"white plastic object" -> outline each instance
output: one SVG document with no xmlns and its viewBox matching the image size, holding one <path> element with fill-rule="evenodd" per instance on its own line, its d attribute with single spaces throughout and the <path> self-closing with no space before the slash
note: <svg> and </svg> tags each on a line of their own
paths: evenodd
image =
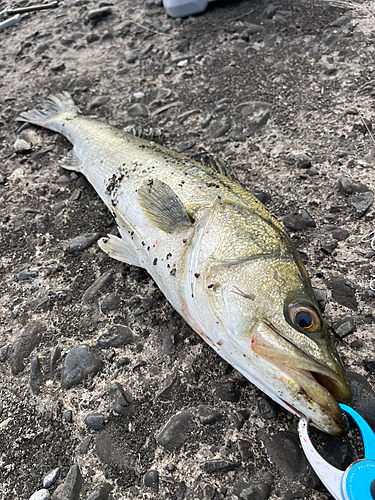
<svg viewBox="0 0 375 500">
<path fill-rule="evenodd" d="M 175 18 L 180 17 L 186 17 L 190 15 L 199 13 L 205 10 L 209 2 L 214 0 L 163 0 L 163 4 L 166 11 L 170 16 Z"/>
</svg>

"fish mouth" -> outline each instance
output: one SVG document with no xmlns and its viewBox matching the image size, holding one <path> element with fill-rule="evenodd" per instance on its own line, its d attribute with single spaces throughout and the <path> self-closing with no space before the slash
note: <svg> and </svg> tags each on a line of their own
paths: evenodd
<svg viewBox="0 0 375 500">
<path fill-rule="evenodd" d="M 285 338 L 271 325 L 262 320 L 255 326 L 251 340 L 251 347 L 253 354 L 277 368 L 279 375 L 278 379 L 287 389 L 286 393 L 278 391 L 277 399 L 281 401 L 283 405 L 299 416 L 307 416 L 314 425 L 323 431 L 336 436 L 344 435 L 347 431 L 348 425 L 345 414 L 339 406 L 338 402 L 348 402 L 351 398 L 350 388 L 343 375 L 337 373 L 309 356 Z M 336 361 L 339 373 L 343 370 L 340 364 Z"/>
</svg>

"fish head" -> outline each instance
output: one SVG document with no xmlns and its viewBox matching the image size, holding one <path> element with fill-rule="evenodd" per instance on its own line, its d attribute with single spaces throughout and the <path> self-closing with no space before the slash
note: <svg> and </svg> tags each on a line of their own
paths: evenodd
<svg viewBox="0 0 375 500">
<path fill-rule="evenodd" d="M 186 297 L 190 304 L 193 318 L 191 324 L 222 356 L 247 378 L 284 407 L 298 416 L 306 416 L 318 428 L 330 434 L 339 436 L 347 431 L 347 420 L 338 403 L 351 400 L 351 393 L 346 373 L 320 311 L 306 271 L 297 251 L 284 229 L 264 208 L 257 210 L 221 200 L 213 207 L 201 224 L 202 228 L 190 253 L 188 283 L 195 283 L 195 275 L 201 286 L 194 284 L 192 289 L 186 287 Z"/>
<path fill-rule="evenodd" d="M 299 416 L 305 415 L 318 428 L 332 435 L 343 435 L 347 429 L 346 417 L 337 402 L 347 402 L 352 398 L 346 373 L 322 316 L 305 270 L 296 252 L 282 254 L 246 259 L 233 265 L 215 265 L 210 267 L 210 279 L 219 285 L 211 292 L 210 301 L 224 333 L 222 349 L 226 338 L 231 352 L 237 352 L 237 369 L 280 404 Z"/>
</svg>

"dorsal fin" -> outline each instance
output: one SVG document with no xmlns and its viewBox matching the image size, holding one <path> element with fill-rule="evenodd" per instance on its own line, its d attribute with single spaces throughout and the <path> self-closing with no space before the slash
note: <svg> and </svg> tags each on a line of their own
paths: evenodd
<svg viewBox="0 0 375 500">
<path fill-rule="evenodd" d="M 156 227 L 166 232 L 171 233 L 181 228 L 187 228 L 193 224 L 186 209 L 180 199 L 168 185 L 157 179 L 151 179 L 143 182 L 138 191 L 138 201 L 146 216 Z"/>
</svg>

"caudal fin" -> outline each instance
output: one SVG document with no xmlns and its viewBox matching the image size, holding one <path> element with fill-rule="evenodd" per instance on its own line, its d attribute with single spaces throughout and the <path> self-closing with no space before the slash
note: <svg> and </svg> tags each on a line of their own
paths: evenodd
<svg viewBox="0 0 375 500">
<path fill-rule="evenodd" d="M 21 113 L 17 120 L 20 121 L 27 122 L 47 128 L 58 131 L 58 127 L 60 119 L 64 120 L 74 118 L 79 111 L 69 93 L 64 91 L 64 92 L 54 95 L 49 96 L 47 100 L 43 101 L 42 105 L 40 109 L 35 109 Z"/>
</svg>

